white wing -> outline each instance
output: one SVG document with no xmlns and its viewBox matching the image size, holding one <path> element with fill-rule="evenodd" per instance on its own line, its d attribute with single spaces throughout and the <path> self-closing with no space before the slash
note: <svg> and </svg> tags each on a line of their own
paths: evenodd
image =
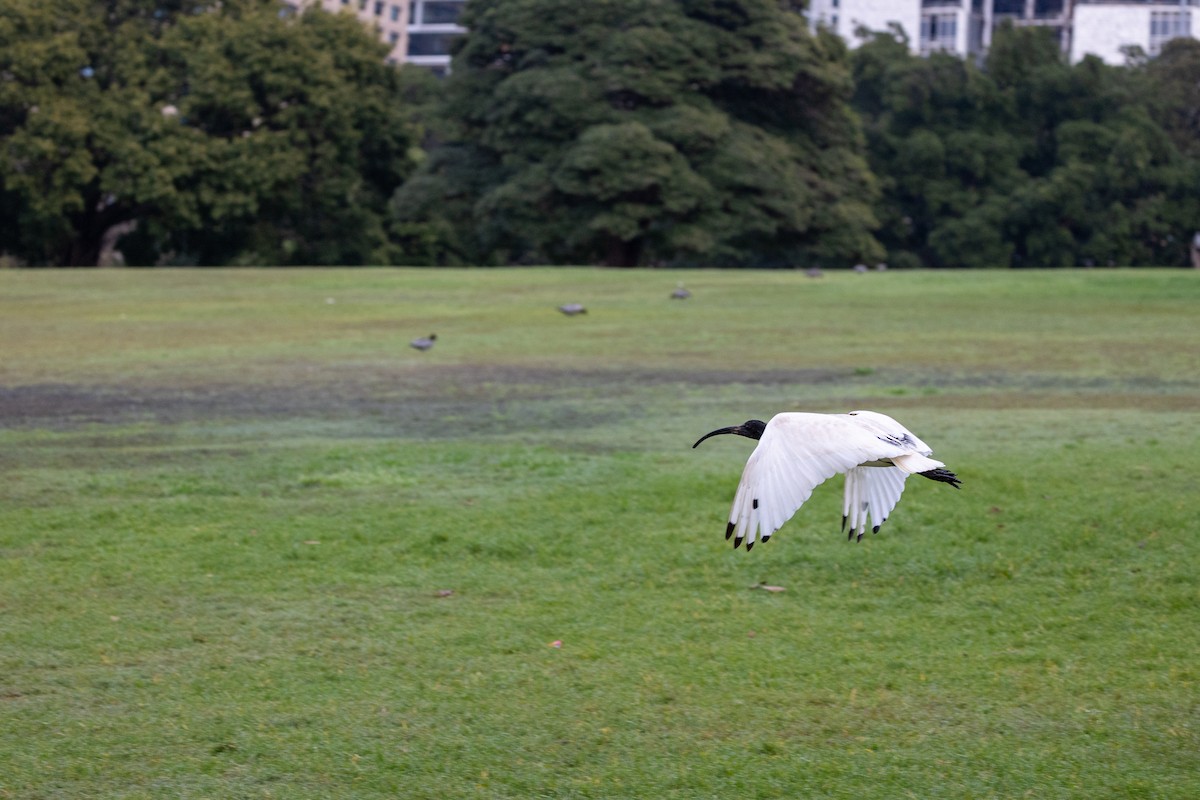
<svg viewBox="0 0 1200 800">
<path fill-rule="evenodd" d="M 880 467 L 864 466 L 850 469 L 846 473 L 843 514 L 843 530 L 849 522 L 849 537 L 861 540 L 867 526 L 869 515 L 873 533 L 877 531 L 901 498 L 908 472 L 898 467 Z"/>
<path fill-rule="evenodd" d="M 911 453 L 911 447 L 872 430 L 858 422 L 853 415 L 834 415 L 803 413 L 784 413 L 772 418 L 747 462 L 731 508 L 726 534 L 734 537 L 736 547 L 745 539 L 748 549 L 759 539 L 766 540 L 790 518 L 811 495 L 814 488 L 834 475 L 864 464 Z M 893 499 L 888 511 L 896 504 Z"/>
</svg>

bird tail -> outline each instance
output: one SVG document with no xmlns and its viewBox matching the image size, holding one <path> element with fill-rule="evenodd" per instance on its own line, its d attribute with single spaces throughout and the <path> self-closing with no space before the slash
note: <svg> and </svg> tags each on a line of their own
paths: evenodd
<svg viewBox="0 0 1200 800">
<path fill-rule="evenodd" d="M 918 474 L 945 467 L 944 463 L 916 453 L 909 453 L 898 456 L 894 456 L 890 459 L 893 464 L 909 474 Z"/>
<path fill-rule="evenodd" d="M 932 480 L 948 483 L 955 488 L 960 488 L 961 480 L 952 472 L 945 468 L 945 463 L 914 453 L 891 458 L 893 464 L 909 474 L 917 474 Z"/>
<path fill-rule="evenodd" d="M 946 482 L 956 489 L 961 487 L 961 480 L 952 472 L 943 468 L 924 471 L 919 473 L 922 477 L 941 482 Z"/>
</svg>

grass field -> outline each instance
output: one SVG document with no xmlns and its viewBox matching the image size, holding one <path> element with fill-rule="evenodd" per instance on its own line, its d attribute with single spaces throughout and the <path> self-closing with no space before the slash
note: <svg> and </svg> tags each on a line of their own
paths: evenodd
<svg viewBox="0 0 1200 800">
<path fill-rule="evenodd" d="M 583 270 L 0 271 L 0 798 L 1200 798 L 1200 523 L 1200 274 L 1178 270 L 831 274 L 817 281 L 791 272 L 668 272 Z M 725 436 L 690 450 L 703 432 L 788 410 L 846 411 L 860 407 L 890 413 L 912 428 L 965 481 L 961 491 L 914 479 L 881 534 L 852 545 L 840 534 L 841 478 L 828 482 L 767 545 L 736 553 L 723 538 L 725 516 L 751 441 Z M 568 320 L 553 309 L 565 301 L 586 303 L 589 314 Z M 433 331 L 438 345 L 422 355 L 406 342 Z M 666 299 L 679 279 L 695 293 L 686 303 Z"/>
</svg>

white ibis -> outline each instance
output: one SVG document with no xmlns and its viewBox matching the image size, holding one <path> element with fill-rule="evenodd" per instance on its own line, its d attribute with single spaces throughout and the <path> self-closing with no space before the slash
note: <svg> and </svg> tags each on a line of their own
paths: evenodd
<svg viewBox="0 0 1200 800">
<path fill-rule="evenodd" d="M 417 338 L 409 343 L 409 346 L 422 352 L 427 351 L 433 347 L 437 338 L 436 334 L 431 333 L 429 336 Z"/>
<path fill-rule="evenodd" d="M 692 293 L 684 287 L 683 283 L 679 282 L 675 290 L 670 295 L 671 299 L 675 299 L 684 300 L 690 298 Z"/>
<path fill-rule="evenodd" d="M 849 522 L 849 536 L 861 540 L 870 519 L 873 533 L 877 532 L 901 497 L 907 475 L 915 474 L 959 488 L 961 481 L 940 462 L 929 458 L 932 450 L 901 424 L 884 414 L 862 410 L 842 414 L 780 413 L 766 423 L 752 418 L 741 425 L 715 430 L 698 439 L 693 448 L 709 437 L 721 434 L 735 434 L 758 440 L 758 444 L 746 463 L 733 503 L 726 530 L 726 540 L 733 536 L 735 549 L 745 541 L 748 552 L 757 540 L 765 542 L 791 517 L 811 495 L 815 487 L 837 473 L 846 473 L 842 525 L 844 531 Z"/>
<path fill-rule="evenodd" d="M 574 303 L 563 305 L 558 307 L 559 311 L 568 316 L 574 316 L 580 314 L 585 314 L 588 312 L 582 304 Z"/>
</svg>

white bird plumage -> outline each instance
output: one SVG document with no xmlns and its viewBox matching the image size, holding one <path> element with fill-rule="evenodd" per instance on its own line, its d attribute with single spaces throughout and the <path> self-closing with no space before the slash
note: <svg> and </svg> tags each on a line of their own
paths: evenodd
<svg viewBox="0 0 1200 800">
<path fill-rule="evenodd" d="M 930 458 L 932 449 L 893 418 L 876 412 L 861 410 L 844 414 L 780 413 L 764 424 L 759 419 L 708 433 L 694 444 L 717 434 L 736 434 L 760 440 L 746 463 L 729 516 L 725 538 L 734 538 L 735 549 L 745 541 L 748 551 L 756 541 L 766 541 L 808 500 L 816 486 L 838 473 L 846 473 L 843 508 L 843 529 L 848 523 L 851 538 L 861 539 L 869 524 L 876 533 L 900 499 L 908 475 L 917 474 L 958 487 L 961 481 L 940 462 Z"/>
</svg>

